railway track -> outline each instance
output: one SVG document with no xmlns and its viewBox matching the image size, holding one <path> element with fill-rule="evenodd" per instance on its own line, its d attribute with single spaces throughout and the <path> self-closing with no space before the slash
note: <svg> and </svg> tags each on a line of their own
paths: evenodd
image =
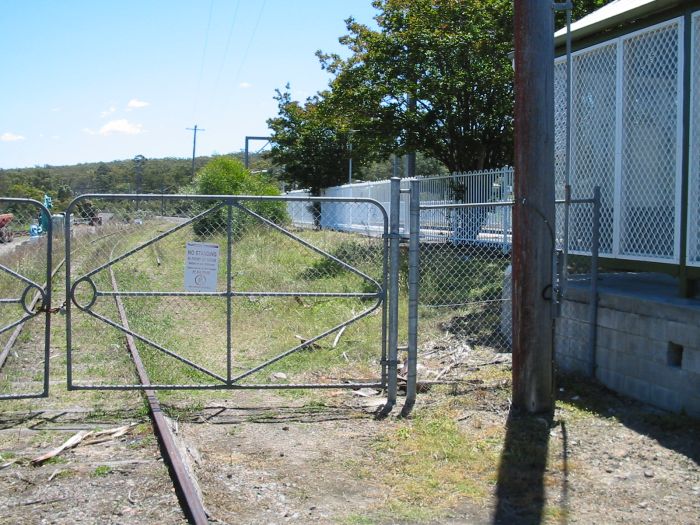
<svg viewBox="0 0 700 525">
<path fill-rule="evenodd" d="M 189 522 L 198 525 L 202 525 L 210 523 L 195 482 L 188 471 L 172 430 L 163 411 L 155 390 L 144 388 L 143 393 L 146 400 L 154 433 L 160 449 L 160 454 L 168 468 L 182 511 Z M 141 385 L 146 387 L 151 384 L 149 377 L 141 359 L 133 337 L 127 334 L 125 343 L 129 352 Z M 17 343 L 26 323 L 22 322 L 16 326 L 8 340 L 0 352 L 0 370 L 6 363 L 7 357 Z M 122 325 L 129 329 L 128 317 L 121 298 L 116 294 L 115 301 Z M 30 311 L 35 311 L 44 295 L 37 291 L 28 306 Z M 65 258 L 52 270 L 51 277 L 52 281 L 58 277 L 60 271 L 65 265 Z M 44 370 L 45 387 L 49 381 L 49 356 L 46 356 Z M 118 285 L 113 270 L 109 268 L 113 291 L 118 293 Z M 14 400 L 25 397 L 37 397 L 35 393 L 24 396 L 14 396 Z M 92 242 L 104 241 L 104 236 Z M 112 248 L 111 259 L 118 241 Z M 46 291 L 46 282 L 42 287 Z M 60 309 L 55 309 L 54 313 Z"/>
<path fill-rule="evenodd" d="M 182 508 L 189 521 L 197 525 L 201 525 L 209 523 L 205 509 L 194 481 L 188 473 L 185 462 L 180 453 L 170 426 L 163 413 L 155 390 L 145 389 L 143 393 L 147 402 L 154 430 L 161 449 L 161 455 L 167 463 Z M 141 359 L 134 339 L 130 334 L 126 334 L 126 342 L 140 381 L 142 385 L 147 386 L 151 384 L 148 374 Z M 130 331 L 128 318 L 121 298 L 118 294 L 118 285 L 112 268 L 110 267 L 110 276 L 117 306 L 122 325 Z"/>
</svg>

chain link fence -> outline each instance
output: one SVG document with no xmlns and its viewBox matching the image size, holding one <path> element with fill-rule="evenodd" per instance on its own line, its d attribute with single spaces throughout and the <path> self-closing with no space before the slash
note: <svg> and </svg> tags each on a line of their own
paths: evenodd
<svg viewBox="0 0 700 525">
<path fill-rule="evenodd" d="M 425 342 L 437 336 L 440 330 L 472 347 L 486 347 L 498 351 L 508 351 L 510 347 L 511 305 L 510 294 L 511 232 L 509 228 L 512 203 L 496 205 L 479 204 L 466 208 L 449 205 L 438 207 L 420 207 L 419 255 L 420 259 L 419 304 L 419 315 L 424 322 L 418 336 Z"/>
<path fill-rule="evenodd" d="M 387 220 L 383 208 L 373 200 L 338 199 L 171 196 L 97 196 L 81 196 L 69 206 L 70 233 L 67 293 L 72 302 L 68 321 L 69 383 L 73 388 L 141 388 L 123 342 L 125 335 L 133 337 L 153 386 L 173 388 L 274 388 L 382 385 L 386 380 L 386 326 Z M 122 301 L 127 321 L 119 316 L 115 299 Z"/>
</svg>

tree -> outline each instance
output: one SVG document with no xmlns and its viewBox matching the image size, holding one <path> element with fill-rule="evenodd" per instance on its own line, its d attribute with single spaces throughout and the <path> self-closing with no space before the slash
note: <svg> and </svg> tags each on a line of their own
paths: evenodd
<svg viewBox="0 0 700 525">
<path fill-rule="evenodd" d="M 112 186 L 111 175 L 111 171 L 109 167 L 104 162 L 100 162 L 97 167 L 95 171 L 95 182 L 94 187 L 96 192 L 101 193 L 108 193 Z"/>
<path fill-rule="evenodd" d="M 348 178 L 348 147 L 349 127 L 343 130 L 328 116 L 325 102 L 321 95 L 308 99 L 304 105 L 291 99 L 288 84 L 284 93 L 277 90 L 275 98 L 278 105 L 278 116 L 267 121 L 269 127 L 272 131 L 270 156 L 276 164 L 284 166 L 282 177 L 285 181 L 310 189 L 312 195 L 319 195 L 322 188 L 341 183 Z M 353 153 L 359 157 L 359 152 Z"/>
<path fill-rule="evenodd" d="M 464 171 L 505 164 L 511 160 L 512 136 L 513 72 L 508 54 L 512 48 L 511 8 L 509 0 L 375 0 L 379 30 L 375 31 L 350 19 L 346 21 L 349 34 L 339 39 L 353 53 L 348 59 L 318 52 L 322 66 L 335 76 L 331 83 L 332 107 L 372 137 L 385 137 L 382 145 L 385 152 L 417 150 L 439 160 L 451 171 Z"/>
<path fill-rule="evenodd" d="M 352 127 L 362 131 L 358 140 L 379 141 L 384 153 L 419 151 L 442 162 L 451 172 L 483 169 L 512 163 L 513 99 L 513 71 L 509 53 L 513 50 L 512 2 L 507 0 L 376 0 L 372 4 L 380 11 L 376 18 L 379 29 L 373 30 L 349 18 L 346 22 L 348 34 L 339 40 L 350 49 L 351 57 L 344 59 L 335 54 L 317 53 L 323 67 L 333 74 L 328 105 L 334 113 L 352 122 Z M 579 18 L 605 4 L 608 0 L 582 0 L 575 3 L 573 17 Z"/>
</svg>

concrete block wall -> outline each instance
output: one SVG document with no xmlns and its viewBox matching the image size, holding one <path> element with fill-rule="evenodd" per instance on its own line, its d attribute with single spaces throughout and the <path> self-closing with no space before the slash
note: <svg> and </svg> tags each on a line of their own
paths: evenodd
<svg viewBox="0 0 700 525">
<path fill-rule="evenodd" d="M 602 288 L 599 293 L 596 356 L 597 364 L 596 377 L 612 390 L 664 409 L 676 412 L 684 411 L 690 415 L 700 418 L 700 301 L 641 293 L 636 293 L 632 290 L 618 291 Z M 589 367 L 589 291 L 587 286 L 569 286 L 565 294 L 560 317 L 556 322 L 555 337 L 555 356 L 559 368 L 565 371 L 586 373 Z"/>
</svg>

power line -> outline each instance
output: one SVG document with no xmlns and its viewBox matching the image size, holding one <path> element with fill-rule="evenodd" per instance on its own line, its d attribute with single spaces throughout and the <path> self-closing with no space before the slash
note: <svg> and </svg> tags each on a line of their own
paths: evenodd
<svg viewBox="0 0 700 525">
<path fill-rule="evenodd" d="M 197 109 L 203 75 L 205 61 L 208 45 L 208 41 L 211 25 L 211 21 L 212 17 L 214 0 L 211 0 L 210 3 L 208 20 L 206 32 L 200 67 L 199 75 L 196 92 L 193 109 L 193 116 L 196 116 Z"/>
<path fill-rule="evenodd" d="M 243 55 L 242 59 L 236 74 L 234 78 L 234 84 L 238 80 L 246 60 L 251 47 L 259 25 L 266 4 L 266 0 L 263 0 L 259 13 L 248 43 Z"/>
<path fill-rule="evenodd" d="M 216 93 L 223 71 L 225 67 L 229 49 L 232 37 L 238 11 L 240 4 L 240 0 L 238 0 L 235 7 L 231 23 L 227 37 L 224 51 L 220 67 L 215 81 L 214 86 L 213 92 Z"/>
</svg>

